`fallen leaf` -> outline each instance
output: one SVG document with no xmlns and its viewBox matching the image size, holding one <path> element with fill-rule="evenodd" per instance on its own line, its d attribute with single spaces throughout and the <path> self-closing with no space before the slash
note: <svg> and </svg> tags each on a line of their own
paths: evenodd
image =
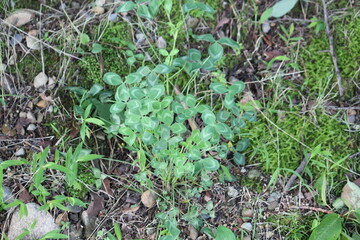
<svg viewBox="0 0 360 240">
<path fill-rule="evenodd" d="M 345 186 L 344 186 L 342 191 L 341 198 L 347 206 L 354 210 L 360 208 L 360 187 L 358 186 L 354 183 L 350 181 L 349 180 Z"/>
<path fill-rule="evenodd" d="M 14 12 L 4 20 L 4 22 L 11 25 L 15 25 L 16 27 L 20 27 L 33 20 L 35 16 L 33 12 L 29 10 L 25 9 L 21 9 Z"/>
<path fill-rule="evenodd" d="M 36 105 L 41 108 L 45 108 L 49 106 L 49 102 L 45 100 L 40 100 Z"/>
<path fill-rule="evenodd" d="M 141 206 L 134 206 L 136 207 L 132 207 L 124 208 L 123 211 L 124 214 L 128 214 L 136 212 L 140 207 Z"/>
<path fill-rule="evenodd" d="M 53 77 L 49 77 L 48 80 L 48 87 L 50 90 L 54 88 L 56 83 L 56 79 L 53 75 Z"/>
<path fill-rule="evenodd" d="M 102 189 L 107 193 L 112 196 L 113 196 L 114 193 L 110 186 L 110 180 L 108 178 L 104 178 L 106 179 L 103 179 L 102 184 Z"/>
<path fill-rule="evenodd" d="M 156 194 L 152 191 L 150 190 L 148 190 L 144 192 L 141 197 L 141 200 L 144 205 L 149 208 L 153 207 L 156 203 L 156 198 L 157 198 Z"/>
<path fill-rule="evenodd" d="M 16 131 L 8 125 L 6 124 L 5 123 L 2 127 L 2 129 L 1 129 L 3 134 L 7 136 L 12 137 L 16 135 Z"/>
<path fill-rule="evenodd" d="M 278 56 L 281 56 L 285 54 L 282 51 L 278 50 L 271 50 L 273 51 L 268 51 L 264 52 L 265 57 L 265 61 L 269 62 L 272 59 Z"/>
<path fill-rule="evenodd" d="M 96 217 L 99 213 L 104 207 L 104 199 L 100 196 L 94 193 L 90 193 L 91 197 L 91 201 L 89 205 L 87 210 L 86 211 L 89 218 Z"/>
<path fill-rule="evenodd" d="M 26 37 L 26 44 L 29 49 L 38 50 L 42 49 L 41 48 L 41 43 L 39 39 L 37 38 L 38 30 L 32 30 L 30 31 L 29 31 L 27 36 Z"/>
<path fill-rule="evenodd" d="M 53 103 L 53 100 L 51 96 L 47 96 L 43 93 L 41 93 L 38 95 L 42 98 L 41 99 L 51 103 Z"/>
<path fill-rule="evenodd" d="M 32 202 L 33 199 L 27 190 L 20 184 L 18 184 L 19 189 L 20 187 L 19 200 L 20 200 L 24 203 L 26 204 L 27 203 Z"/>
<path fill-rule="evenodd" d="M 60 223 L 64 222 L 68 222 L 69 221 L 68 214 L 67 212 L 62 212 L 64 213 L 60 213 L 57 217 L 55 221 L 55 223 L 59 226 L 63 225 Z"/>
<path fill-rule="evenodd" d="M 215 32 L 224 25 L 228 23 L 229 23 L 230 19 L 224 16 L 223 16 L 218 23 L 215 28 L 214 32 Z"/>
<path fill-rule="evenodd" d="M 24 127 L 28 125 L 30 122 L 30 120 L 29 119 L 20 117 L 17 122 L 15 126 L 15 128 L 18 134 L 23 135 L 25 132 Z"/>
<path fill-rule="evenodd" d="M 48 77 L 44 72 L 40 72 L 34 79 L 34 81 L 33 85 L 36 89 L 46 85 L 48 81 Z"/>
</svg>

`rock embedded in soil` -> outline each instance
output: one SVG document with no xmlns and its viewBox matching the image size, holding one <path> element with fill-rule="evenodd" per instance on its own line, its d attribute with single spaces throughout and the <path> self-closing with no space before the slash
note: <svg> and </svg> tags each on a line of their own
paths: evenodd
<svg viewBox="0 0 360 240">
<path fill-rule="evenodd" d="M 186 25 L 188 29 L 190 29 L 194 28 L 198 25 L 200 20 L 197 18 L 189 17 L 186 21 Z"/>
<path fill-rule="evenodd" d="M 241 228 L 249 232 L 253 231 L 252 230 L 252 224 L 248 222 L 244 223 L 241 225 Z"/>
<path fill-rule="evenodd" d="M 281 193 L 277 192 L 272 192 L 274 193 L 271 193 L 267 200 L 268 202 L 268 208 L 269 210 L 273 210 L 277 208 L 279 204 L 278 200 L 281 198 Z"/>
<path fill-rule="evenodd" d="M 21 156 L 25 155 L 25 151 L 24 148 L 21 148 L 15 152 L 14 155 L 17 156 Z"/>
<path fill-rule="evenodd" d="M 196 240 L 198 236 L 199 235 L 197 230 L 196 230 L 194 226 L 190 225 L 188 226 L 189 234 L 189 238 L 192 240 Z"/>
<path fill-rule="evenodd" d="M 81 215 L 81 219 L 83 223 L 85 228 L 85 232 L 84 232 L 86 240 L 87 239 L 89 239 L 96 227 L 96 220 L 97 218 L 93 216 L 89 216 L 87 211 L 83 211 Z M 94 239 L 95 236 L 94 236 L 90 239 Z"/>
<path fill-rule="evenodd" d="M 28 128 L 27 126 L 27 131 L 33 131 L 37 128 L 36 125 L 32 124 L 29 124 Z"/>
<path fill-rule="evenodd" d="M 40 206 L 35 203 L 27 203 L 26 205 L 28 212 L 28 216 L 23 216 L 20 220 L 20 212 L 19 208 L 15 211 L 12 217 L 9 228 L 8 236 L 9 240 L 14 240 L 18 236 L 23 233 L 23 229 L 27 229 L 31 232 L 29 234 L 22 238 L 22 240 L 39 239 L 46 234 L 51 231 L 59 229 L 59 226 L 56 225 L 53 217 L 48 212 L 39 210 Z M 36 224 L 34 228 L 30 229 L 30 227 L 36 220 Z"/>
<path fill-rule="evenodd" d="M 40 40 L 37 38 L 38 30 L 31 30 L 28 33 L 27 37 L 26 35 L 26 44 L 29 49 L 35 50 L 39 50 L 41 49 Z"/>
<path fill-rule="evenodd" d="M 227 195 L 232 198 L 238 196 L 239 194 L 238 190 L 237 190 L 233 187 L 231 186 L 228 188 Z"/>
<path fill-rule="evenodd" d="M 46 85 L 48 81 L 48 77 L 44 72 L 40 72 L 34 79 L 34 81 L 33 86 L 37 89 L 41 87 Z"/>
<path fill-rule="evenodd" d="M 253 217 L 253 210 L 251 209 L 243 209 L 242 212 L 242 217 L 246 217 L 251 218 Z"/>
<path fill-rule="evenodd" d="M 256 170 L 257 169 L 253 169 L 249 171 L 247 175 L 248 178 L 254 180 L 252 179 L 256 179 L 260 177 L 261 175 L 260 171 Z"/>
<path fill-rule="evenodd" d="M 5 203 L 9 203 L 13 201 L 14 199 L 14 197 L 13 197 L 11 189 L 9 187 L 2 185 L 3 191 L 3 200 Z"/>
<path fill-rule="evenodd" d="M 4 22 L 11 25 L 15 25 L 16 27 L 20 27 L 24 25 L 33 20 L 35 16 L 32 10 L 22 9 L 14 12 L 4 20 Z"/>
<path fill-rule="evenodd" d="M 153 207 L 156 203 L 157 196 L 156 195 L 153 191 L 149 190 L 145 191 L 141 196 L 141 201 L 144 205 L 145 206 L 148 208 L 149 208 Z"/>
<path fill-rule="evenodd" d="M 165 39 L 164 38 L 160 36 L 157 40 L 156 42 L 156 46 L 160 49 L 166 49 L 167 44 Z"/>
</svg>

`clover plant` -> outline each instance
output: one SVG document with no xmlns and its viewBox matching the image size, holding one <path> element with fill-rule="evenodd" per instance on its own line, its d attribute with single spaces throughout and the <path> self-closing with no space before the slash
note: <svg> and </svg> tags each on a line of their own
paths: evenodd
<svg viewBox="0 0 360 240">
<path fill-rule="evenodd" d="M 162 49 L 155 53 L 156 59 L 152 59 L 151 63 L 144 61 L 136 70 L 125 76 L 114 72 L 108 72 L 103 75 L 104 86 L 95 83 L 90 90 L 79 88 L 69 88 L 80 96 L 80 104 L 74 107 L 74 112 L 85 123 L 94 123 L 103 127 L 108 138 L 119 137 L 127 144 L 128 149 L 137 152 L 138 156 L 135 163 L 139 166 L 140 172 L 133 177 L 142 184 L 150 188 L 154 185 L 151 180 L 154 174 L 163 181 L 165 189 L 172 189 L 182 181 L 199 182 L 199 189 L 207 189 L 212 186 L 212 174 L 218 171 L 221 181 L 234 179 L 225 165 L 220 163 L 230 157 L 238 165 L 245 165 L 245 159 L 242 153 L 249 145 L 249 140 L 243 137 L 242 128 L 246 126 L 246 121 L 256 121 L 255 112 L 247 110 L 237 101 L 245 87 L 244 81 L 237 81 L 232 83 L 225 81 L 219 81 L 220 71 L 218 65 L 224 54 L 224 48 L 229 47 L 238 53 L 242 47 L 235 41 L 228 38 L 215 39 L 211 34 L 197 35 L 190 32 L 191 37 L 202 44 L 209 44 L 207 52 L 196 49 L 189 49 L 185 55 L 179 56 L 179 47 L 175 45 L 178 31 L 183 26 L 183 22 L 170 28 L 174 41 L 171 51 Z M 210 90 L 205 93 L 197 94 L 190 91 L 174 94 L 173 77 L 182 74 L 195 81 L 203 74 L 214 76 L 208 86 Z M 154 19 L 161 5 L 157 5 L 156 1 L 150 1 L 148 5 L 127 1 L 117 9 L 117 12 L 126 12 L 136 10 L 138 16 L 150 20 Z M 157 216 L 166 229 L 161 239 L 175 239 L 181 234 L 177 226 L 176 209 L 166 211 L 166 203 L 162 213 Z M 194 1 L 188 1 L 183 7 L 184 14 L 196 9 L 207 12 L 214 11 L 205 4 Z M 201 221 L 194 219 L 199 215 L 190 213 L 183 218 L 199 227 Z M 164 8 L 166 15 L 171 13 L 171 1 L 164 1 Z M 211 206 L 202 211 L 207 214 L 213 214 Z M 127 56 L 131 59 L 135 55 L 128 52 Z M 97 118 L 102 122 L 94 122 L 92 118 Z M 133 65 L 133 61 L 128 61 L 128 65 Z"/>
</svg>

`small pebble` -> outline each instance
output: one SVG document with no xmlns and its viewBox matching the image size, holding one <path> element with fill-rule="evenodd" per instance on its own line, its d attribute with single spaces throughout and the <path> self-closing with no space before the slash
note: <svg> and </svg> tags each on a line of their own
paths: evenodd
<svg viewBox="0 0 360 240">
<path fill-rule="evenodd" d="M 27 113 L 25 112 L 20 112 L 19 115 L 20 118 L 27 118 Z"/>
<path fill-rule="evenodd" d="M 20 149 L 16 151 L 14 155 L 17 156 L 21 156 L 25 155 L 25 150 L 22 148 L 20 148 Z"/>
<path fill-rule="evenodd" d="M 3 200 L 5 203 L 9 203 L 13 201 L 14 199 L 14 197 L 13 197 L 11 189 L 9 187 L 2 185 L 3 191 Z"/>
<path fill-rule="evenodd" d="M 271 27 L 268 21 L 265 21 L 262 25 L 262 30 L 265 34 L 268 33 L 271 29 Z"/>
<path fill-rule="evenodd" d="M 105 5 L 105 0 L 96 0 L 95 3 L 96 6 L 103 7 L 104 3 Z"/>
<path fill-rule="evenodd" d="M 15 45 L 20 44 L 23 39 L 23 36 L 20 34 L 16 34 L 10 39 L 10 44 L 13 46 L 17 46 Z"/>
<path fill-rule="evenodd" d="M 82 6 L 77 2 L 72 1 L 71 4 L 72 8 L 74 9 L 78 9 Z"/>
<path fill-rule="evenodd" d="M 200 19 L 191 17 L 187 19 L 186 24 L 186 25 L 188 29 L 194 28 L 199 24 L 199 20 Z"/>
<path fill-rule="evenodd" d="M 108 20 L 112 22 L 117 22 L 117 18 L 118 20 L 117 15 L 118 17 L 117 13 L 113 13 L 108 16 Z"/>
<path fill-rule="evenodd" d="M 238 196 L 239 194 L 238 190 L 237 190 L 233 187 L 230 186 L 228 189 L 228 193 L 227 191 L 228 196 L 232 198 Z"/>
<path fill-rule="evenodd" d="M 30 123 L 32 124 L 29 124 L 28 128 L 27 126 L 27 131 L 33 131 L 37 128 L 34 124 Z"/>
<path fill-rule="evenodd" d="M 156 46 L 160 49 L 165 49 L 167 45 L 167 44 L 164 38 L 163 37 L 159 37 L 156 42 Z"/>
<path fill-rule="evenodd" d="M 27 112 L 26 117 L 26 118 L 30 120 L 31 123 L 35 123 L 36 121 L 36 119 L 33 113 L 31 112 Z"/>
<path fill-rule="evenodd" d="M 269 202 L 277 201 L 277 200 L 281 198 L 281 193 L 277 192 L 272 192 L 274 193 L 271 193 L 267 200 Z"/>
<path fill-rule="evenodd" d="M 249 232 L 253 231 L 252 230 L 252 224 L 248 222 L 244 223 L 241 225 L 241 228 Z"/>
<path fill-rule="evenodd" d="M 243 217 L 247 217 L 252 218 L 253 216 L 253 210 L 251 209 L 243 209 L 242 211 L 242 215 Z"/>
<path fill-rule="evenodd" d="M 253 169 L 249 171 L 247 175 L 248 178 L 253 180 L 254 179 L 258 178 L 262 175 L 261 174 L 258 170 L 254 169 Z"/>
<path fill-rule="evenodd" d="M 6 70 L 6 65 L 4 64 L 0 64 L 0 73 Z"/>
<path fill-rule="evenodd" d="M 102 7 L 98 6 L 95 7 L 91 10 L 96 14 L 103 14 L 105 11 L 106 10 Z"/>
</svg>

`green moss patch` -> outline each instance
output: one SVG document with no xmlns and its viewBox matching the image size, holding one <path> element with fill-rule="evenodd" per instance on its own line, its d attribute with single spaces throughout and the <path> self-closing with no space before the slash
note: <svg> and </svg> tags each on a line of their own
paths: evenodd
<svg viewBox="0 0 360 240">
<path fill-rule="evenodd" d="M 355 87 L 352 81 L 359 82 L 359 74 L 357 71 L 359 67 L 360 57 L 360 19 L 349 16 L 341 20 L 334 21 L 332 24 L 336 25 L 334 34 L 333 32 L 335 49 L 337 55 L 339 68 L 346 97 L 350 98 L 355 95 Z M 304 85 L 309 91 L 311 95 L 318 95 L 326 89 L 328 92 L 336 81 L 335 73 L 331 55 L 329 51 L 329 43 L 325 32 L 322 32 L 319 36 L 314 36 L 309 45 L 306 45 L 300 55 L 303 60 L 303 67 L 305 71 L 305 78 Z M 338 91 L 336 87 L 334 91 Z"/>
<path fill-rule="evenodd" d="M 332 155 L 330 158 L 337 161 L 355 152 L 354 144 L 350 133 L 346 131 L 346 126 L 341 124 L 333 118 L 324 114 L 319 114 L 315 120 L 306 115 L 301 115 L 295 112 L 283 112 L 279 114 L 269 114 L 268 117 L 277 127 L 264 118 L 260 116 L 258 121 L 245 130 L 249 133 L 253 148 L 251 162 L 262 162 L 263 169 L 268 172 L 273 173 L 276 169 L 281 168 L 295 170 L 299 165 L 304 156 L 305 150 L 308 151 L 301 143 L 303 143 L 313 149 L 321 144 L 321 151 L 327 151 Z M 312 160 L 309 165 L 311 172 L 306 172 L 311 177 L 317 177 L 320 173 L 324 172 L 328 163 L 325 157 L 318 156 Z M 331 171 L 343 181 L 345 170 L 339 167 L 336 167 Z M 351 168 L 349 161 L 341 163 Z"/>
</svg>

